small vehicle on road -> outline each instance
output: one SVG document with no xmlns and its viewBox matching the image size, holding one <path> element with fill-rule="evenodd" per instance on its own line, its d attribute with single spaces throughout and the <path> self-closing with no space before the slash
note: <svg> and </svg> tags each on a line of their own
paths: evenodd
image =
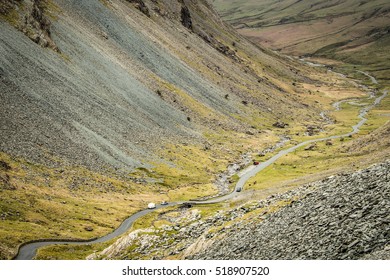
<svg viewBox="0 0 390 280">
<path fill-rule="evenodd" d="M 161 205 L 168 205 L 168 202 L 167 201 L 163 201 L 162 200 Z"/>
<path fill-rule="evenodd" d="M 254 165 L 258 165 L 261 164 L 257 161 L 254 161 L 253 164 Z"/>
<path fill-rule="evenodd" d="M 154 203 L 149 203 L 148 205 L 148 209 L 155 209 L 156 208 L 156 204 Z"/>
<path fill-rule="evenodd" d="M 240 188 L 239 186 L 236 190 L 236 192 L 241 192 L 242 190 L 241 186 Z"/>
<path fill-rule="evenodd" d="M 181 204 L 181 208 L 192 208 L 193 205 L 189 202 L 185 202 Z"/>
</svg>

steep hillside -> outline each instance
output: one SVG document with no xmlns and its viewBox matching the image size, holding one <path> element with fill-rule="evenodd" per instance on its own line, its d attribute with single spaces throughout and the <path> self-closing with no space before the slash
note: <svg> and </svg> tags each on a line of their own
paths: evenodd
<svg viewBox="0 0 390 280">
<path fill-rule="evenodd" d="M 42 162 L 55 161 L 52 156 L 74 163 L 95 167 L 106 166 L 131 169 L 145 162 L 159 159 L 153 156 L 161 142 L 178 141 L 205 142 L 201 132 L 214 131 L 218 128 L 234 132 L 247 132 L 256 122 L 255 132 L 267 126 L 257 119 L 274 119 L 287 115 L 301 116 L 296 110 L 308 111 L 306 107 L 290 98 L 276 85 L 266 80 L 267 76 L 283 80 L 302 79 L 279 61 L 245 43 L 236 43 L 243 51 L 250 50 L 249 54 L 234 51 L 231 44 L 242 40 L 224 27 L 204 2 L 187 1 L 188 16 L 193 22 L 190 28 L 181 25 L 181 12 L 187 4 L 171 1 L 158 3 L 146 2 L 149 11 L 146 15 L 136 9 L 140 5 L 131 1 L 83 1 L 79 2 L 59 1 L 22 1 L 11 10 L 13 1 L 9 1 L 11 6 L 2 23 L 2 59 L 1 63 L 2 93 L 2 148 L 5 152 Z M 256 55 L 261 63 L 252 68 L 248 55 Z M 40 47 L 54 47 L 57 53 Z M 272 68 L 266 74 L 259 67 Z M 23 31 L 28 37 L 19 32 L 9 23 Z M 279 108 L 279 100 L 287 105 Z M 19 4 L 25 8 L 15 11 Z M 28 20 L 27 28 L 22 24 Z"/>
<path fill-rule="evenodd" d="M 288 0 L 278 1 L 271 0 L 263 1 L 248 1 L 244 3 L 236 1 L 223 1 L 215 0 L 211 2 L 217 7 L 223 18 L 239 29 L 240 33 L 250 38 L 261 45 L 277 49 L 285 53 L 300 56 L 307 56 L 324 57 L 339 60 L 362 67 L 373 72 L 375 76 L 384 80 L 388 83 L 389 71 L 389 48 L 390 2 L 383 0 L 367 1 L 353 0 L 331 1 Z"/>
<path fill-rule="evenodd" d="M 1 167 L 1 258 L 9 258 L 15 253 L 17 245 L 30 239 L 59 237 L 88 238 L 109 232 L 125 217 L 143 207 L 151 200 L 164 200 L 213 194 L 219 191 L 212 183 L 217 173 L 243 152 L 260 143 L 279 140 L 276 136 L 266 131 L 275 120 L 286 115 L 295 115 L 299 121 L 303 120 L 299 111 L 305 112 L 307 120 L 318 115 L 317 108 L 309 109 L 300 102 L 290 97 L 270 80 L 303 79 L 282 62 L 254 47 L 225 27 L 205 1 L 66 1 L 1 1 L 1 42 L 0 46 L 1 102 L 0 119 Z M 249 61 L 248 56 L 256 56 L 256 63 Z M 286 106 L 280 107 L 276 100 L 282 100 Z M 232 49 L 233 42 L 237 42 L 237 52 Z"/>
<path fill-rule="evenodd" d="M 131 214 L 144 208 L 151 201 L 176 201 L 216 195 L 228 191 L 232 181 L 226 180 L 223 188 L 215 182 L 231 162 L 239 162 L 245 153 L 247 158 L 288 139 L 298 141 L 324 133 L 324 127 L 330 124 L 322 112 L 332 108 L 331 104 L 340 99 L 365 97 L 367 92 L 347 79 L 323 69 L 315 70 L 301 62 L 288 59 L 256 46 L 224 24 L 207 1 L 144 0 L 6 0 L 0 2 L 0 213 L 0 258 L 12 258 L 20 244 L 31 240 L 51 238 L 92 238 L 109 233 Z M 350 121 L 340 114 L 335 117 L 337 124 L 330 126 L 327 134 L 350 130 Z M 350 110 L 348 115 L 358 114 L 357 110 Z"/>
</svg>

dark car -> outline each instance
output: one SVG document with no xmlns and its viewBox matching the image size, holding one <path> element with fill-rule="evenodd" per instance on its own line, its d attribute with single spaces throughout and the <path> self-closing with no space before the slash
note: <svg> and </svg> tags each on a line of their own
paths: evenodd
<svg viewBox="0 0 390 280">
<path fill-rule="evenodd" d="M 258 165 L 261 164 L 257 161 L 254 161 L 253 164 L 254 165 Z"/>
</svg>

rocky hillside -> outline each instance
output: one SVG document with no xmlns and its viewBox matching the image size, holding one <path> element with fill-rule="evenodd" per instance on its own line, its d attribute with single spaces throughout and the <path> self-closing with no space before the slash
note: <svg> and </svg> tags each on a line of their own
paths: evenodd
<svg viewBox="0 0 390 280">
<path fill-rule="evenodd" d="M 1 128 L 1 150 L 9 154 L 47 164 L 75 164 L 95 168 L 107 167 L 130 170 L 145 163 L 159 161 L 158 151 L 164 142 L 203 144 L 207 142 L 203 134 L 218 129 L 241 133 L 253 130 L 252 134 L 266 127 L 267 123 L 290 114 L 300 118 L 299 110 L 315 115 L 300 102 L 284 94 L 288 88 L 280 86 L 292 79 L 298 80 L 303 79 L 295 70 L 278 59 L 253 46 L 224 25 L 206 1 L 130 1 L 118 0 L 108 1 L 86 0 L 82 1 L 42 0 L 8 0 L 1 3 Z M 258 119 L 267 119 L 262 124 Z"/>
<path fill-rule="evenodd" d="M 322 86 L 337 85 L 351 96 L 363 96 L 359 90 L 335 74 L 314 70 L 300 62 L 289 60 L 254 45 L 225 24 L 207 1 L 141 0 L 2 0 L 0 6 L 0 163 L 7 168 L 0 168 L 0 259 L 12 258 L 21 243 L 39 238 L 91 238 L 109 233 L 126 217 L 144 207 L 149 201 L 180 200 L 218 194 L 221 190 L 214 183 L 218 175 L 245 153 L 272 146 L 288 133 L 295 135 L 303 134 L 309 126 L 319 127 L 325 123 L 320 113 L 323 109 L 322 101 L 327 105 L 340 97 L 332 94 L 319 102 L 311 89 L 300 84 Z M 273 127 L 277 122 L 289 124 L 294 130 Z"/>
<path fill-rule="evenodd" d="M 229 210 L 220 210 L 215 214 L 204 213 L 204 208 L 195 206 L 194 209 L 181 208 L 174 210 L 160 212 L 156 218 L 161 221 L 170 221 L 168 225 L 135 230 L 119 239 L 112 245 L 100 252 L 90 255 L 89 259 L 218 259 L 386 259 L 390 257 L 389 215 L 390 189 L 390 161 L 352 173 L 344 173 L 302 186 L 287 192 L 273 195 L 259 201 L 252 201 Z"/>
<path fill-rule="evenodd" d="M 390 258 L 390 227 L 389 223 L 390 187 L 390 161 L 385 163 L 376 165 L 364 170 L 350 174 L 340 174 L 306 186 L 291 194 L 302 197 L 298 199 L 289 194 L 290 200 L 287 206 L 273 213 L 257 217 L 250 223 L 239 222 L 223 233 L 213 238 L 197 253 L 190 258 L 199 259 L 350 259 L 373 258 L 386 259 Z M 288 195 L 284 200 L 288 199 Z"/>
<path fill-rule="evenodd" d="M 331 71 L 310 67 L 306 63 L 285 57 L 255 45 L 222 21 L 213 7 L 205 0 L 2 0 L 0 7 L 0 259 L 13 258 L 20 244 L 37 239 L 87 239 L 108 234 L 130 215 L 146 207 L 149 202 L 180 201 L 216 195 L 231 188 L 235 179 L 223 173 L 243 156 L 250 162 L 250 156 L 261 158 L 260 151 L 273 151 L 277 146 L 327 133 L 338 133 L 349 130 L 352 120 L 340 114 L 332 116 L 338 122 L 331 125 L 323 110 L 332 110 L 331 103 L 344 98 L 360 98 L 366 96 L 366 89 Z M 82 258 L 97 248 L 89 248 L 77 255 L 72 251 L 57 258 Z M 41 257 L 53 258 L 52 248 L 44 248 Z M 366 131 L 379 127 L 380 121 Z M 224 178 L 222 183 L 215 183 L 218 178 Z M 357 113 L 352 109 L 347 116 Z"/>
</svg>

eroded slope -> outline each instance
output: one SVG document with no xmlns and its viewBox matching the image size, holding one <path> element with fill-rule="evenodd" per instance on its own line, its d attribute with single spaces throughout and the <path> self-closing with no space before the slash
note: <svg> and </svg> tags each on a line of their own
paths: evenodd
<svg viewBox="0 0 390 280">
<path fill-rule="evenodd" d="M 8 22 L 23 30 L 19 23 L 27 16 L 16 11 L 8 12 L 2 22 L 1 66 L 2 96 L 2 151 L 42 162 L 53 162 L 57 157 L 67 162 L 95 167 L 103 166 L 130 169 L 141 165 L 140 161 L 151 161 L 161 140 L 175 142 L 179 139 L 200 143 L 204 140 L 201 132 L 221 128 L 229 131 L 244 132 L 251 128 L 258 119 L 275 119 L 284 115 L 295 115 L 298 119 L 297 109 L 311 113 L 304 105 L 284 95 L 284 90 L 266 79 L 279 77 L 286 80 L 291 78 L 302 79 L 282 63 L 250 45 L 228 29 L 217 25 L 217 17 L 204 2 L 187 1 L 183 3 L 172 1 L 156 3 L 145 1 L 149 16 L 138 10 L 139 4 L 128 1 L 15 1 L 22 2 L 19 7 L 36 2 L 43 7 L 38 11 L 49 15 L 40 19 L 45 23 L 36 23 L 51 31 L 26 31 L 27 37 L 16 30 Z M 44 38 L 49 32 L 58 53 L 38 46 L 52 46 L 34 38 Z M 191 29 L 182 24 L 181 9 L 186 6 L 192 21 Z M 263 63 L 253 66 L 248 56 L 257 56 L 254 60 Z M 266 127 L 266 121 L 255 125 L 255 131 Z M 238 45 L 236 53 L 231 44 Z M 279 107 L 279 100 L 287 106 Z M 267 74 L 262 70 L 262 66 L 267 68 Z M 254 118 L 254 112 L 260 117 Z"/>
</svg>

